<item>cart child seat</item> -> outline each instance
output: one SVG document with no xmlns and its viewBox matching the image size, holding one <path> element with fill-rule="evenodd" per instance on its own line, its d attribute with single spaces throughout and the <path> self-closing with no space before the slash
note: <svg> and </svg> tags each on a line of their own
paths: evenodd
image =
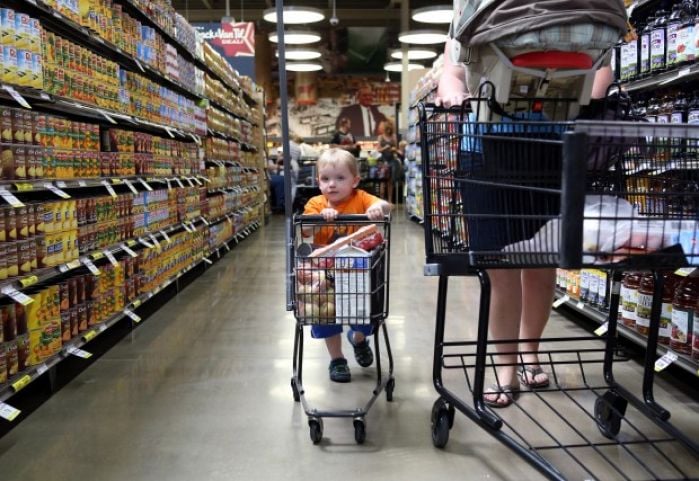
<svg viewBox="0 0 699 481">
<path fill-rule="evenodd" d="M 595 73 L 600 67 L 609 63 L 610 49 L 627 30 L 626 13 L 622 0 L 548 0 L 533 2 L 523 2 L 516 0 L 460 0 L 455 2 L 456 14 L 448 34 L 459 42 L 452 42 L 449 54 L 453 63 L 464 62 L 466 67 L 466 84 L 469 92 L 478 92 L 483 82 L 488 81 L 494 85 L 495 100 L 500 104 L 507 104 L 511 97 L 528 97 L 569 98 L 577 100 L 563 118 L 551 120 L 567 120 L 576 116 L 578 107 L 589 103 Z M 479 120 L 493 120 L 489 109 L 472 101 L 473 110 L 479 112 Z"/>
</svg>

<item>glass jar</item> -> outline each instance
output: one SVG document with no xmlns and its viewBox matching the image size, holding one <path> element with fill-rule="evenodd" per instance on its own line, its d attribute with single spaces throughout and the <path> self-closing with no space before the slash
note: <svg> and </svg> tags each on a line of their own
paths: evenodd
<svg viewBox="0 0 699 481">
<path fill-rule="evenodd" d="M 678 353 L 687 354 L 691 354 L 694 318 L 699 290 L 699 278 L 695 277 L 688 277 L 679 282 L 673 297 L 672 316 L 670 347 Z"/>
<path fill-rule="evenodd" d="M 664 280 L 662 302 L 658 340 L 658 344 L 666 345 L 670 344 L 672 320 L 672 308 L 674 293 L 679 282 L 683 278 L 671 272 L 664 275 Z"/>
<path fill-rule="evenodd" d="M 630 272 L 625 274 L 622 282 L 620 303 L 621 321 L 623 325 L 631 329 L 635 329 L 636 323 L 636 308 L 638 301 L 638 289 L 640 285 L 641 278 L 641 274 L 637 272 Z"/>
<path fill-rule="evenodd" d="M 650 329 L 650 321 L 654 287 L 654 277 L 652 273 L 646 273 L 640 280 L 638 291 L 638 301 L 636 307 L 635 325 L 636 331 L 645 336 L 648 336 Z"/>
</svg>

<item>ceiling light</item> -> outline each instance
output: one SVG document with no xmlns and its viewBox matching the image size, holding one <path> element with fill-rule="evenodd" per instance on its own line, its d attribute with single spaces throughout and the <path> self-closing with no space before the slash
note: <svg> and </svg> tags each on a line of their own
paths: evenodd
<svg viewBox="0 0 699 481">
<path fill-rule="evenodd" d="M 320 64 L 313 62 L 286 62 L 285 66 L 286 70 L 298 72 L 306 72 L 317 71 L 322 70 L 322 66 Z"/>
<path fill-rule="evenodd" d="M 312 60 L 320 58 L 322 56 L 321 52 L 312 49 L 304 48 L 285 48 L 285 58 L 288 60 Z M 279 52 L 277 51 L 275 56 L 279 57 Z"/>
<path fill-rule="evenodd" d="M 440 44 L 445 42 L 447 38 L 446 33 L 438 30 L 414 30 L 410 31 L 401 32 L 398 37 L 399 41 L 403 43 L 424 45 L 431 44 Z"/>
<path fill-rule="evenodd" d="M 319 9 L 308 7 L 298 7 L 288 6 L 283 8 L 283 23 L 288 25 L 291 24 L 302 24 L 313 23 L 321 21 L 325 18 L 323 11 Z M 277 15 L 276 8 L 272 8 L 264 10 L 263 15 L 264 20 L 273 23 L 277 23 Z"/>
<path fill-rule="evenodd" d="M 435 24 L 448 24 L 452 22 L 453 18 L 453 5 L 434 5 L 426 7 L 415 9 L 412 15 L 412 19 L 417 22 Z"/>
<path fill-rule="evenodd" d="M 403 68 L 402 62 L 390 62 L 385 64 L 384 65 L 384 70 L 391 72 L 402 72 Z M 409 71 L 412 70 L 422 69 L 425 68 L 423 65 L 414 63 L 408 63 L 407 67 Z"/>
<path fill-rule="evenodd" d="M 316 42 L 320 40 L 321 36 L 317 33 L 311 31 L 295 30 L 291 30 L 284 33 L 285 44 L 307 44 Z M 276 32 L 271 32 L 268 37 L 269 40 L 274 43 L 278 43 L 278 38 Z"/>
<path fill-rule="evenodd" d="M 432 50 L 416 48 L 412 48 L 407 50 L 407 56 L 408 60 L 422 60 L 431 59 L 437 57 L 437 53 Z M 402 60 L 403 56 L 402 49 L 398 49 L 391 51 L 390 57 L 394 59 Z"/>
</svg>

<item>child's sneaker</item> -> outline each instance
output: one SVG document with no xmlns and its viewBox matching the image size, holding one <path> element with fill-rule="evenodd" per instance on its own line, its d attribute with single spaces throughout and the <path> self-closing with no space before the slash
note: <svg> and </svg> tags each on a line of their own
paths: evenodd
<svg viewBox="0 0 699 481">
<path fill-rule="evenodd" d="M 358 364 L 362 367 L 368 367 L 372 365 L 374 359 L 372 351 L 369 344 L 369 340 L 365 338 L 361 343 L 354 344 L 353 339 L 353 335 L 354 331 L 348 329 L 347 334 L 347 338 L 351 345 L 353 346 L 355 358 Z"/>
<path fill-rule="evenodd" d="M 351 374 L 346 358 L 338 358 L 331 361 L 329 365 L 329 372 L 330 380 L 334 382 L 342 383 L 346 383 L 351 381 Z"/>
</svg>

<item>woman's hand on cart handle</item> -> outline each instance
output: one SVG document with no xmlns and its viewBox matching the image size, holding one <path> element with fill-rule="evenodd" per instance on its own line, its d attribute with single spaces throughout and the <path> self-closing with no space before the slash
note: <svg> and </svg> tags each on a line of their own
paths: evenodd
<svg viewBox="0 0 699 481">
<path fill-rule="evenodd" d="M 436 106 L 443 106 L 446 108 L 457 106 L 461 106 L 463 102 L 469 98 L 468 90 L 466 85 L 465 70 L 463 63 L 452 60 L 452 52 L 450 51 L 452 44 L 459 41 L 450 38 L 445 44 L 444 63 L 443 71 L 439 81 L 436 98 L 433 100 Z"/>
</svg>

